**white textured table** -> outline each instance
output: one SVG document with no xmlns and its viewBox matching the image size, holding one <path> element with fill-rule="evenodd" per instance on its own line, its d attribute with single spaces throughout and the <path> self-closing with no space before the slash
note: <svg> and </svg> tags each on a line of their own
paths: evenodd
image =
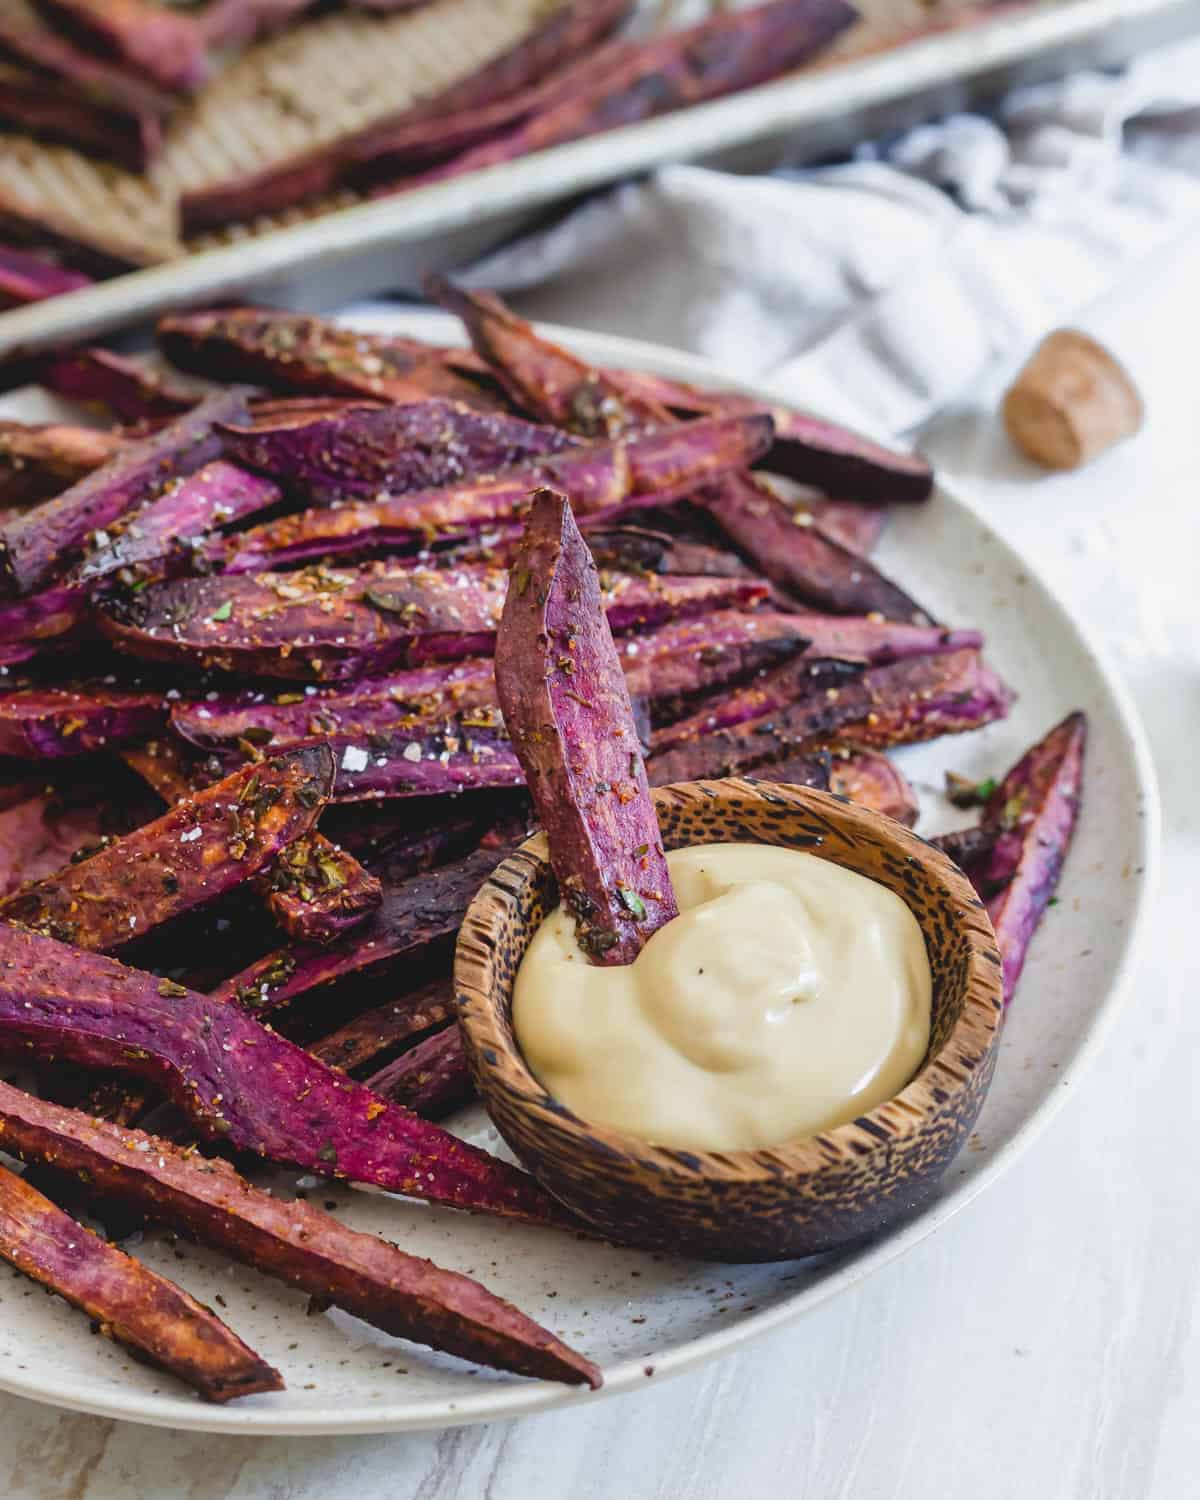
<svg viewBox="0 0 1200 1500">
<path fill-rule="evenodd" d="M 1199 234 L 1135 273 L 1083 322 L 1128 360 L 1146 396 L 1150 423 L 1141 438 L 1079 476 L 1039 481 L 1011 454 L 991 415 L 1003 373 L 933 434 L 928 445 L 945 470 L 1011 540 L 1028 549 L 1124 672 L 1145 717 L 1161 776 L 1166 832 L 1165 878 L 1124 1014 L 1078 1096 L 1010 1174 L 943 1231 L 858 1289 L 744 1353 L 639 1394 L 513 1424 L 408 1436 L 334 1440 L 212 1438 L 124 1426 L 0 1397 L 0 1495 L 14 1500 L 542 1500 L 757 1500 L 778 1494 L 797 1500 L 903 1500 L 920 1494 L 977 1500 L 1173 1500 L 1196 1493 L 1200 1448 L 1200 1181 L 1193 1157 L 1200 1119 L 1196 886 L 1200 883 L 1200 578 L 1200 415 L 1194 371 L 1200 331 Z"/>
</svg>

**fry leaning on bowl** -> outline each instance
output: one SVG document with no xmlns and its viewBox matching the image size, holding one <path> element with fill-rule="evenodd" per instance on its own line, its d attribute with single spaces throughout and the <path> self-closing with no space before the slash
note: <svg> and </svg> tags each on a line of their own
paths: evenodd
<svg viewBox="0 0 1200 1500">
<path fill-rule="evenodd" d="M 832 1249 L 871 1233 L 921 1204 L 970 1133 L 991 1081 L 1005 998 L 1001 957 L 984 901 L 949 857 L 890 819 L 815 789 L 744 780 L 696 781 L 649 792 L 628 694 L 601 604 L 595 565 L 564 498 L 546 489 L 534 496 L 495 651 L 500 701 L 544 830 L 497 868 L 473 902 L 459 935 L 454 978 L 464 1042 L 475 1085 L 503 1137 L 544 1186 L 588 1223 L 616 1241 L 726 1261 L 776 1260 Z"/>
</svg>

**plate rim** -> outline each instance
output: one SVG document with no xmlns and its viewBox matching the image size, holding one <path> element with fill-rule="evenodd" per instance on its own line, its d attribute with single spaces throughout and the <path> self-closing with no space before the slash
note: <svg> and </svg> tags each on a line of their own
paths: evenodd
<svg viewBox="0 0 1200 1500">
<path fill-rule="evenodd" d="M 65 1409 L 141 1425 L 216 1434 L 295 1437 L 364 1435 L 449 1428 L 584 1405 L 677 1375 L 796 1321 L 907 1253 L 977 1199 L 1034 1144 L 1075 1090 L 1074 1085 L 1099 1053 L 1120 1011 L 1142 951 L 1161 866 L 1161 808 L 1157 775 L 1140 714 L 1129 690 L 1036 564 L 1015 548 L 974 504 L 939 479 L 938 494 L 986 529 L 997 556 L 1027 574 L 1060 616 L 1062 627 L 1091 662 L 1129 744 L 1143 810 L 1140 826 L 1140 872 L 1130 901 L 1127 933 L 1102 1001 L 1074 1051 L 1062 1062 L 1056 1086 L 982 1168 L 897 1228 L 851 1253 L 832 1274 L 775 1304 L 665 1351 L 605 1367 L 603 1387 L 595 1393 L 534 1381 L 480 1388 L 479 1395 L 439 1401 L 399 1401 L 331 1417 L 307 1412 L 273 1413 L 267 1407 L 206 1407 L 185 1397 L 145 1395 L 131 1389 L 127 1398 L 87 1395 L 76 1382 L 15 1380 L 0 1368 L 0 1391 Z M 540 330 L 606 364 L 646 368 L 700 385 L 742 391 L 759 399 L 796 404 L 797 394 L 770 381 L 733 378 L 710 361 L 661 344 L 541 322 Z M 458 320 L 428 309 L 400 306 L 356 313 L 341 320 L 369 332 L 389 332 L 446 343 L 465 343 Z M 869 422 L 859 421 L 860 429 L 876 437 Z"/>
</svg>

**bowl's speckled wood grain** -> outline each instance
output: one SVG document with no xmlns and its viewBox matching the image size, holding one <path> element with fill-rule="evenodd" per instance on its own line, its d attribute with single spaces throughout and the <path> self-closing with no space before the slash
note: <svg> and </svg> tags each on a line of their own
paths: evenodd
<svg viewBox="0 0 1200 1500">
<path fill-rule="evenodd" d="M 660 1148 L 604 1126 L 584 1122 L 551 1097 L 527 1067 L 510 1023 L 513 984 L 526 948 L 557 896 L 541 837 L 525 843 L 482 887 L 462 924 L 455 961 L 455 984 L 467 1052 L 477 1089 L 509 1146 L 550 1191 L 602 1231 L 625 1243 L 733 1262 L 794 1258 L 841 1247 L 919 1207 L 970 1133 L 992 1078 L 1002 1012 L 999 956 L 990 923 L 971 885 L 948 858 L 891 820 L 821 791 L 744 779 L 684 783 L 653 794 L 667 849 L 736 841 L 803 849 L 880 882 L 904 900 L 922 928 L 933 981 L 931 1044 L 921 1069 L 900 1094 L 857 1120 L 814 1137 L 767 1150 L 718 1153 Z"/>
<path fill-rule="evenodd" d="M 995 1080 L 972 1136 L 923 1208 L 851 1249 L 802 1261 L 721 1267 L 442 1211 L 305 1180 L 315 1201 L 336 1201 L 338 1215 L 357 1229 L 386 1235 L 407 1250 L 473 1275 L 594 1357 L 604 1370 L 606 1393 L 630 1391 L 738 1347 L 803 1315 L 897 1257 L 948 1220 L 1011 1165 L 1071 1092 L 1112 1016 L 1151 880 L 1157 846 L 1157 800 L 1147 754 L 1130 704 L 1036 570 L 963 502 L 941 489 L 927 506 L 897 509 L 882 541 L 878 560 L 943 620 L 976 624 L 987 634 L 989 659 L 1021 692 L 1010 718 L 979 733 L 904 749 L 897 758 L 923 795 L 922 832 L 963 820 L 938 795 L 945 768 L 981 779 L 1004 767 L 1070 708 L 1083 707 L 1090 721 L 1086 795 L 1060 895 L 1037 937 L 999 1043 Z M 136 1255 L 211 1305 L 286 1375 L 288 1390 L 213 1409 L 108 1341 L 90 1337 L 79 1315 L 17 1276 L 0 1275 L 0 1389 L 74 1408 L 174 1428 L 264 1434 L 362 1433 L 490 1420 L 597 1399 L 560 1387 L 495 1375 L 386 1337 L 337 1312 L 306 1318 L 304 1298 L 221 1256 L 150 1233 Z M 552 333 L 597 364 L 645 369 L 701 385 L 736 385 L 703 361 L 635 342 L 559 328 Z M 461 343 L 456 323 L 443 315 L 393 310 L 354 320 L 366 331 Z M 0 396 L 0 416 L 26 420 L 78 419 L 78 411 L 29 389 Z M 477 1105 L 453 1117 L 455 1131 L 490 1149 L 504 1149 L 494 1126 Z M 802 400 L 805 393 L 736 387 L 766 400 Z M 286 1192 L 297 1174 L 263 1173 L 261 1179 Z"/>
</svg>

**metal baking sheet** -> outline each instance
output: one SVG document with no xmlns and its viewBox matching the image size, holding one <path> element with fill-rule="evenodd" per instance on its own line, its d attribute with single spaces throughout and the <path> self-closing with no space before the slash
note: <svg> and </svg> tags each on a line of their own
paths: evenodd
<svg viewBox="0 0 1200 1500">
<path fill-rule="evenodd" d="M 0 314 L 0 359 L 12 359 L 53 345 L 95 338 L 140 324 L 167 308 L 246 298 L 321 309 L 375 291 L 413 289 L 428 269 L 451 267 L 485 252 L 566 199 L 670 161 L 705 161 L 737 170 L 758 170 L 780 159 L 811 159 L 844 149 L 858 140 L 992 98 L 1003 89 L 1085 65 L 1110 66 L 1149 46 L 1200 30 L 1200 0 L 1054 0 L 1005 9 L 990 18 L 798 75 L 734 96 L 408 193 L 335 210 L 293 225 L 204 250 L 39 304 Z"/>
</svg>

